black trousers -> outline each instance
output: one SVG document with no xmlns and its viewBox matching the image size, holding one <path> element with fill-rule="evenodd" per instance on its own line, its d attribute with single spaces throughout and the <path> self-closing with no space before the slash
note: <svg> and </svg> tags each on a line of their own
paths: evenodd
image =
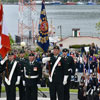
<svg viewBox="0 0 100 100">
<path fill-rule="evenodd" d="M 64 100 L 70 100 L 70 90 L 69 92 L 70 85 L 68 84 L 67 83 L 64 87 Z"/>
<path fill-rule="evenodd" d="M 25 86 L 23 86 L 22 80 L 18 86 L 19 90 L 19 100 L 25 100 Z"/>
<path fill-rule="evenodd" d="M 57 100 L 56 95 L 57 93 L 58 99 L 59 100 L 64 100 L 64 87 L 62 83 L 59 84 L 55 83 L 49 83 L 50 96 L 50 100 Z"/>
<path fill-rule="evenodd" d="M 5 83 L 6 94 L 7 96 L 7 100 L 16 100 L 16 86 L 14 85 L 8 85 Z"/>
<path fill-rule="evenodd" d="M 26 100 L 37 100 L 37 92 L 38 90 L 37 85 L 27 86 L 26 84 Z"/>
</svg>

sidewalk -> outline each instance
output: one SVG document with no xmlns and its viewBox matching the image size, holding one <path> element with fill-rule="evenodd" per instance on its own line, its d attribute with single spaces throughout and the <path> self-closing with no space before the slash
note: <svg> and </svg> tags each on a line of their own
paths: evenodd
<svg viewBox="0 0 100 100">
<path fill-rule="evenodd" d="M 50 98 L 40 98 L 37 100 L 50 100 Z M 0 100 L 6 100 L 6 98 L 0 98 Z M 18 96 L 16 100 L 20 100 L 18 98 Z"/>
</svg>

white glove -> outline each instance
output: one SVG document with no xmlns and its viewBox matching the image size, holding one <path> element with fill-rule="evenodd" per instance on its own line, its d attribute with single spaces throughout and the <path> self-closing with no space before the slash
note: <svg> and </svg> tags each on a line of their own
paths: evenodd
<svg viewBox="0 0 100 100">
<path fill-rule="evenodd" d="M 42 62 L 45 63 L 49 61 L 50 61 L 50 57 L 46 57 L 42 59 Z"/>
<path fill-rule="evenodd" d="M 93 89 L 92 89 L 90 94 L 92 95 L 93 93 Z"/>
<path fill-rule="evenodd" d="M 50 77 L 49 76 L 49 81 L 52 82 L 52 78 Z"/>
<path fill-rule="evenodd" d="M 91 89 L 91 87 L 86 93 L 86 95 L 88 95 Z"/>
<path fill-rule="evenodd" d="M 1 65 L 3 65 L 8 58 L 7 56 L 1 61 Z"/>
<path fill-rule="evenodd" d="M 25 86 L 25 81 L 23 81 L 23 86 Z"/>
<path fill-rule="evenodd" d="M 67 84 L 68 75 L 66 75 L 64 76 L 63 85 Z"/>
<path fill-rule="evenodd" d="M 67 70 L 72 72 L 72 69 L 71 68 Z"/>
<path fill-rule="evenodd" d="M 22 77 L 18 76 L 17 79 L 16 84 L 17 86 L 20 82 L 20 78 Z"/>
<path fill-rule="evenodd" d="M 5 77 L 5 82 L 9 85 L 12 83 Z"/>
<path fill-rule="evenodd" d="M 76 67 L 76 72 L 78 72 L 78 69 Z"/>
<path fill-rule="evenodd" d="M 93 87 L 95 92 L 96 89 L 96 86 Z"/>
<path fill-rule="evenodd" d="M 86 92 L 86 95 L 88 95 L 88 92 Z"/>
</svg>

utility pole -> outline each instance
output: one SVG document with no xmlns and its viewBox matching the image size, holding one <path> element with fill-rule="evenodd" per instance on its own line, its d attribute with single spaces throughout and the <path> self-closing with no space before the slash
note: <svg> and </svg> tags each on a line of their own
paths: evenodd
<svg viewBox="0 0 100 100">
<path fill-rule="evenodd" d="M 18 27 L 18 35 L 21 36 L 21 41 L 27 42 L 27 44 L 32 45 L 33 45 L 32 40 L 33 38 L 31 37 L 34 37 L 34 20 L 35 22 L 34 16 L 36 8 L 36 4 L 35 0 L 19 0 L 19 12 Z"/>
<path fill-rule="evenodd" d="M 62 26 L 60 24 L 58 27 L 60 30 L 60 36 L 62 42 Z"/>
</svg>

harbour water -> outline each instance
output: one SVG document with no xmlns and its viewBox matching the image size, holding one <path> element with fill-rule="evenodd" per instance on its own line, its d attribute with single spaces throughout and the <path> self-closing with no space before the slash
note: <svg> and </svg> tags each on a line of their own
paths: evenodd
<svg viewBox="0 0 100 100">
<path fill-rule="evenodd" d="M 60 33 L 60 29 L 57 27 L 61 25 L 62 29 L 62 33 L 63 37 L 72 36 L 72 28 L 80 28 L 80 33 L 83 37 L 84 35 L 87 36 L 99 36 L 98 32 L 95 27 L 96 27 L 96 23 L 100 21 L 100 5 L 57 5 L 59 6 L 51 5 L 46 5 L 47 19 L 48 17 L 49 26 L 51 22 L 52 19 L 52 22 L 55 28 L 54 30 L 56 33 L 56 35 L 59 35 Z M 4 5 L 4 12 L 7 25 L 8 29 L 8 32 L 14 37 L 15 34 L 18 34 L 18 17 L 19 19 L 18 11 L 18 7 L 20 6 L 16 5 Z M 34 23 L 36 20 L 38 24 L 39 22 L 41 8 L 41 5 L 36 5 L 36 11 L 34 13 Z"/>
</svg>

